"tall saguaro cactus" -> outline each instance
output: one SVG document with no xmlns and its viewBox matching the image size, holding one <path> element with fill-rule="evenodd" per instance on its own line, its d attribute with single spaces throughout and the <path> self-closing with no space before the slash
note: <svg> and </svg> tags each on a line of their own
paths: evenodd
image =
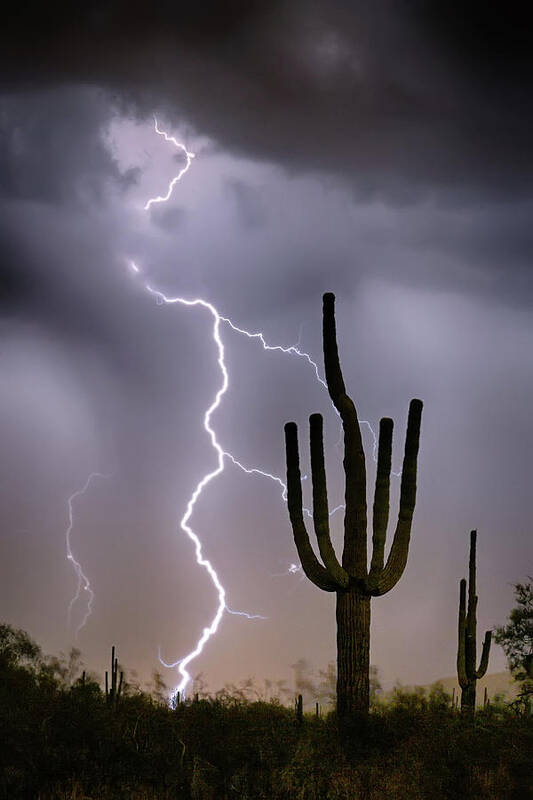
<svg viewBox="0 0 533 800">
<path fill-rule="evenodd" d="M 487 671 L 491 642 L 491 631 L 486 631 L 484 639 L 480 664 L 476 670 L 477 607 L 478 599 L 476 592 L 476 545 L 477 533 L 474 529 L 470 534 L 469 570 L 468 593 L 468 605 L 466 601 L 466 579 L 461 579 L 460 584 L 460 591 L 458 625 L 458 641 L 457 668 L 458 678 L 461 689 L 461 710 L 466 713 L 474 713 L 476 700 L 476 686 L 477 680 L 483 677 Z"/>
<path fill-rule="evenodd" d="M 337 708 L 340 718 L 359 712 L 368 713 L 369 703 L 370 600 L 391 590 L 403 574 L 407 559 L 412 519 L 416 497 L 416 480 L 422 401 L 414 399 L 410 402 L 401 482 L 399 514 L 392 546 L 385 563 L 385 544 L 389 513 L 389 493 L 393 424 L 392 419 L 384 418 L 380 423 L 376 479 L 373 509 L 373 550 L 370 568 L 367 563 L 367 519 L 365 458 L 356 408 L 346 391 L 338 355 L 335 321 L 334 294 L 328 293 L 323 296 L 323 343 L 326 381 L 331 399 L 341 418 L 344 432 L 345 509 L 343 556 L 340 564 L 331 543 L 323 442 L 323 422 L 320 413 L 310 416 L 310 436 L 313 502 L 313 521 L 322 563 L 317 558 L 310 543 L 304 520 L 298 446 L 297 425 L 292 422 L 285 424 L 288 508 L 295 542 L 304 573 L 317 586 L 325 591 L 336 592 L 337 650 Z"/>
</svg>

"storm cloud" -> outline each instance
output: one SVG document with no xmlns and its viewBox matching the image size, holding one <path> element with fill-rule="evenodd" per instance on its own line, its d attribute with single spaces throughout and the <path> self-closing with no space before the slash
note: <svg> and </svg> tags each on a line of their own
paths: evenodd
<svg viewBox="0 0 533 800">
<path fill-rule="evenodd" d="M 468 194 L 482 188 L 490 192 L 520 195 L 521 178 L 531 177 L 531 145 L 530 128 L 531 52 L 525 4 L 497 5 L 382 1 L 374 4 L 305 2 L 203 3 L 198 7 L 183 3 L 88 3 L 68 15 L 60 4 L 30 3 L 4 20 L 2 38 L 4 88 L 54 82 L 87 82 L 104 85 L 146 111 L 160 106 L 191 123 L 232 152 L 285 164 L 286 168 L 342 173 L 361 197 L 380 197 L 407 203 L 423 193 L 451 189 Z"/>
</svg>

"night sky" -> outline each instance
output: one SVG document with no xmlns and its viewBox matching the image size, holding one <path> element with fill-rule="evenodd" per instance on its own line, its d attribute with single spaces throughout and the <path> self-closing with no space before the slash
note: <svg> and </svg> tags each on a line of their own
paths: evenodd
<svg viewBox="0 0 533 800">
<path fill-rule="evenodd" d="M 80 646 L 88 667 L 101 670 L 113 642 L 124 664 L 147 678 L 161 656 L 172 662 L 190 651 L 217 609 L 217 595 L 179 524 L 196 484 L 218 464 L 202 420 L 222 382 L 209 310 L 157 303 L 146 283 L 171 297 L 202 298 L 244 330 L 263 333 L 269 345 L 297 345 L 321 365 L 321 295 L 336 292 L 339 343 L 345 378 L 361 417 L 377 429 L 381 415 L 395 419 L 394 469 L 400 468 L 409 399 L 424 399 L 418 498 L 407 570 L 393 592 L 373 602 L 371 658 L 384 682 L 425 683 L 455 672 L 458 581 L 466 573 L 469 529 L 478 528 L 478 633 L 504 622 L 513 603 L 513 584 L 533 573 L 531 525 L 533 371 L 532 258 L 533 168 L 532 41 L 521 3 L 318 2 L 106 2 L 71 5 L 71 18 L 49 3 L 15 5 L 0 26 L 0 393 L 1 473 L 0 607 L 3 620 L 27 630 L 49 653 Z M 292 679 L 291 664 L 304 657 L 318 670 L 335 658 L 334 598 L 287 569 L 298 560 L 279 484 L 245 474 L 226 460 L 224 472 L 205 489 L 190 521 L 226 589 L 229 607 L 268 617 L 252 621 L 224 614 L 218 633 L 189 670 L 204 675 L 211 689 L 248 677 Z M 308 471 L 307 417 L 317 410 L 325 415 L 330 505 L 342 502 L 343 480 L 338 419 L 307 360 L 263 348 L 224 325 L 220 328 L 231 383 L 211 421 L 223 448 L 246 466 L 284 477 L 283 423 L 299 422 L 304 471 Z M 93 471 L 103 472 L 75 502 L 71 544 L 95 592 L 93 614 L 75 640 L 86 606 L 83 598 L 66 614 L 77 580 L 66 555 L 68 500 Z M 196 155 L 168 202 L 143 209 L 185 165 L 184 155 L 154 131 L 154 119 Z M 372 434 L 363 426 L 371 486 L 373 478 Z M 489 672 L 504 669 L 504 654 L 494 645 Z M 336 514 L 334 527 L 341 547 L 342 515 Z M 176 684 L 175 672 L 162 669 L 165 681 Z"/>
</svg>

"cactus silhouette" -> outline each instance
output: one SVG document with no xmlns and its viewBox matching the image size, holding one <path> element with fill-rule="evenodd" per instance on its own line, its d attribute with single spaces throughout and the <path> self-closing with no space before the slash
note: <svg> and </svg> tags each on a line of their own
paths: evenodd
<svg viewBox="0 0 533 800">
<path fill-rule="evenodd" d="M 474 529 L 470 534 L 469 570 L 468 591 L 468 605 L 466 601 L 466 579 L 461 579 L 460 584 L 460 591 L 458 625 L 458 640 L 457 667 L 458 679 L 461 689 L 461 710 L 466 713 L 474 713 L 476 700 L 476 686 L 477 680 L 483 677 L 487 671 L 491 642 L 491 631 L 486 631 L 484 639 L 480 664 L 476 670 L 476 653 L 477 621 L 476 614 L 478 599 L 476 592 L 476 547 L 477 533 Z"/>
<path fill-rule="evenodd" d="M 385 544 L 389 513 L 389 494 L 393 425 L 392 419 L 384 418 L 380 422 L 375 491 L 373 509 L 373 552 L 369 570 L 367 562 L 367 519 L 365 458 L 356 408 L 351 398 L 347 395 L 339 360 L 336 337 L 334 295 L 330 293 L 323 296 L 323 343 L 326 381 L 331 399 L 341 418 L 344 435 L 345 506 L 343 556 L 340 564 L 331 543 L 323 442 L 323 422 L 320 413 L 310 416 L 310 436 L 314 527 L 322 563 L 317 558 L 310 543 L 303 516 L 302 495 L 297 426 L 292 421 L 285 425 L 288 509 L 295 542 L 304 573 L 318 588 L 336 593 L 337 649 L 337 710 L 340 718 L 357 713 L 367 714 L 369 706 L 369 677 L 370 605 L 371 597 L 382 595 L 391 590 L 403 574 L 408 554 L 411 526 L 416 497 L 416 480 L 422 401 L 414 399 L 410 402 L 401 482 L 399 515 L 390 552 L 385 563 Z"/>
<path fill-rule="evenodd" d="M 105 690 L 107 699 L 110 704 L 114 706 L 117 703 L 122 691 L 123 679 L 123 671 L 120 672 L 120 681 L 117 680 L 119 675 L 118 668 L 118 658 L 115 657 L 115 646 L 112 646 L 111 657 L 111 686 L 109 689 L 108 676 L 108 671 L 105 672 Z"/>
</svg>

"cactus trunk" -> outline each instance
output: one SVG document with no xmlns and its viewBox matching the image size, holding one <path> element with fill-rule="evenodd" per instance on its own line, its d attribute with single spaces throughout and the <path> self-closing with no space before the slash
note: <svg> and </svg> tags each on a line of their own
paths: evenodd
<svg viewBox="0 0 533 800">
<path fill-rule="evenodd" d="M 370 640 L 370 597 L 352 588 L 347 591 L 337 593 L 336 615 L 337 629 L 337 710 L 340 718 L 368 712 L 369 704 L 369 672 L 370 662 L 369 658 Z"/>
<path fill-rule="evenodd" d="M 461 694 L 461 711 L 464 713 L 473 713 L 476 705 L 476 680 L 473 680 L 465 685 L 462 689 Z"/>
</svg>

